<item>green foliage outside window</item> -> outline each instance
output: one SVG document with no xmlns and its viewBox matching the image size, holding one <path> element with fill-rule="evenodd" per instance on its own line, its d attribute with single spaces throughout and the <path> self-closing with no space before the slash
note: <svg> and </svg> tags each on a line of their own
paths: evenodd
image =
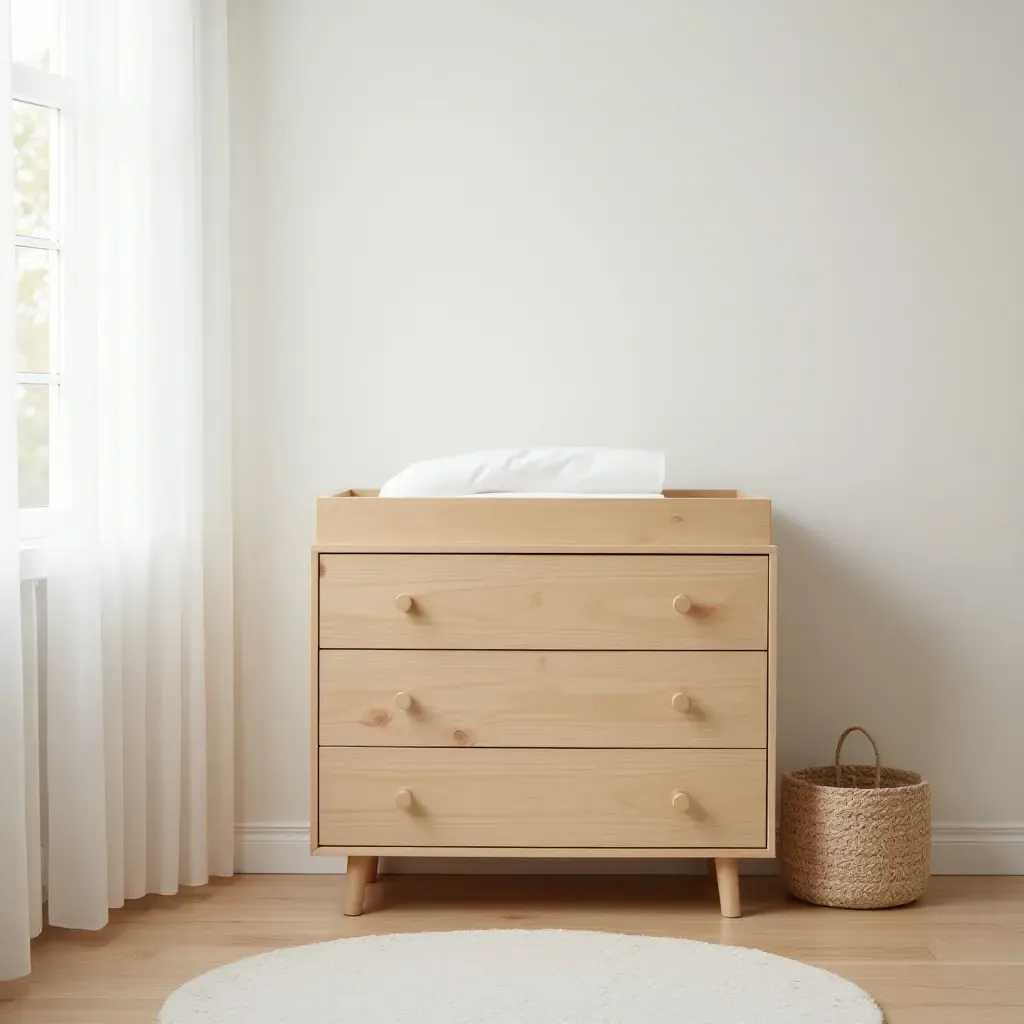
<svg viewBox="0 0 1024 1024">
<path fill-rule="evenodd" d="M 16 235 L 47 239 L 51 230 L 50 164 L 52 112 L 47 108 L 15 101 L 12 108 L 13 120 L 15 175 L 14 214 Z M 50 333 L 51 262 L 56 256 L 51 250 L 19 245 L 16 249 L 15 312 L 18 372 L 46 373 L 51 370 Z M 23 383 L 16 384 L 19 433 L 19 481 L 20 503 L 23 507 L 42 507 L 49 503 L 50 387 L 46 383 Z"/>
</svg>

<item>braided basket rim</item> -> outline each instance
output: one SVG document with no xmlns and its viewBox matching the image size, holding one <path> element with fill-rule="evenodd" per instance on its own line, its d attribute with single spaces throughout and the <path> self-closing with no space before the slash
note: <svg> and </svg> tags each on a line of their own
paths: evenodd
<svg viewBox="0 0 1024 1024">
<path fill-rule="evenodd" d="M 836 767 L 834 763 L 802 768 L 783 774 L 782 782 L 811 790 L 828 790 L 845 793 L 884 798 L 886 794 L 910 795 L 913 791 L 922 791 L 930 790 L 930 784 L 918 773 L 907 770 L 886 767 L 882 768 L 883 775 L 902 780 L 895 784 L 883 785 L 877 788 L 873 785 L 860 786 L 836 785 L 834 779 Z M 841 767 L 874 775 L 875 765 L 851 765 Z M 828 777 L 824 780 L 817 777 L 823 775 Z"/>
</svg>

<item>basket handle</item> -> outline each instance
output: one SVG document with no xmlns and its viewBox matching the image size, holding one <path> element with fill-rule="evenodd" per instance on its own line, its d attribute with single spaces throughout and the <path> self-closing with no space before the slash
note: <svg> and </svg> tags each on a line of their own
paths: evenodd
<svg viewBox="0 0 1024 1024">
<path fill-rule="evenodd" d="M 835 776 L 836 786 L 841 786 L 841 773 L 840 756 L 845 741 L 852 732 L 859 732 L 866 736 L 872 746 L 875 756 L 875 789 L 880 788 L 881 774 L 881 760 L 878 747 L 874 739 L 867 730 L 859 726 L 853 726 L 846 729 L 839 738 L 835 755 Z"/>
</svg>

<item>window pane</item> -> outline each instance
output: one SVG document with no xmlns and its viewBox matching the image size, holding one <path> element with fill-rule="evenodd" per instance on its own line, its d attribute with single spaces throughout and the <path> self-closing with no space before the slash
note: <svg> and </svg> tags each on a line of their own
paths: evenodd
<svg viewBox="0 0 1024 1024">
<path fill-rule="evenodd" d="M 15 234 L 43 238 L 50 238 L 50 216 L 51 196 L 50 167 L 52 124 L 54 112 L 48 108 L 19 101 L 13 101 L 13 114 L 15 162 Z"/>
<path fill-rule="evenodd" d="M 25 372 L 48 372 L 50 368 L 50 306 L 51 284 L 50 271 L 51 251 L 20 246 L 15 248 L 16 270 L 16 321 L 17 370 Z"/>
<path fill-rule="evenodd" d="M 21 507 L 46 507 L 49 502 L 49 431 L 50 387 L 45 384 L 17 384 L 16 390 L 19 460 L 19 495 Z"/>
<path fill-rule="evenodd" d="M 11 0 L 11 26 L 12 58 L 14 62 L 46 70 L 56 70 L 54 58 L 55 45 L 57 37 L 57 0 Z"/>
</svg>

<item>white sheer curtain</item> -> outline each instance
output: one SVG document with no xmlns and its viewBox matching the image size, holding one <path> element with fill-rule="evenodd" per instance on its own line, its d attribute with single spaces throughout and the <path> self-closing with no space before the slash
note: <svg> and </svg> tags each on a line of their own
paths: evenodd
<svg viewBox="0 0 1024 1024">
<path fill-rule="evenodd" d="M 65 7 L 71 105 L 66 113 L 66 162 L 71 199 L 67 207 L 65 355 L 58 433 L 54 440 L 54 528 L 47 553 L 46 778 L 48 920 L 56 926 L 95 929 L 106 924 L 109 909 L 148 892 L 169 893 L 233 871 L 233 679 L 231 577 L 230 342 L 228 292 L 226 36 L 224 0 L 74 0 Z M 0 979 L 26 973 L 33 900 L 28 879 L 38 850 L 26 849 L 26 816 L 39 794 L 25 791 L 24 744 L 8 721 L 26 721 L 17 690 L 6 682 L 19 656 L 7 613 L 10 600 L 10 409 L 4 392 L 0 491 L 5 538 L 0 571 L 4 689 L 0 742 L 4 785 L 0 822 L 0 879 Z"/>
<path fill-rule="evenodd" d="M 14 268 L 14 248 L 9 241 L 0 247 L 0 280 L 8 283 L 0 291 L 0 980 L 26 974 L 29 968 L 29 937 L 33 932 L 29 887 L 26 727 L 25 701 L 23 696 L 20 605 L 20 534 L 18 514 L 16 429 L 15 423 Z M 10 60 L 9 13 L 5 4 L 0 14 L 0 76 L 10 91 L 11 69 Z M 11 202 L 0 202 L 0 237 L 11 241 L 14 229 Z M 0 182 L 13 183 L 12 149 L 9 144 L 0 146 Z M 0 139 L 11 139 L 11 103 L 0 104 Z"/>
</svg>

